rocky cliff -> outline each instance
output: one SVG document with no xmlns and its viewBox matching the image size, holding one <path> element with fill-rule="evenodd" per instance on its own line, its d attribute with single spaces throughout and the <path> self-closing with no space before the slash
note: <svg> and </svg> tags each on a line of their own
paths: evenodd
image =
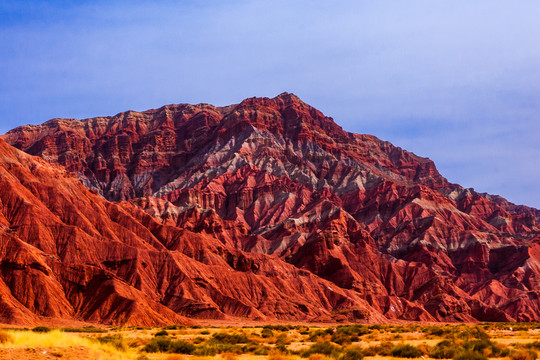
<svg viewBox="0 0 540 360">
<path fill-rule="evenodd" d="M 45 160 L 30 157 L 1 142 L 1 246 L 12 250 L 2 252 L 0 294 L 7 310 L 0 313 L 1 321 L 33 321 L 43 315 L 109 323 L 165 323 L 200 317 L 209 318 L 240 317 L 254 319 L 381 321 L 388 319 L 443 321 L 540 321 L 540 211 L 510 203 L 500 197 L 477 193 L 448 182 L 430 161 L 369 135 L 347 133 L 332 120 L 293 95 L 284 93 L 274 98 L 250 98 L 237 105 L 222 107 L 180 104 L 142 112 L 129 111 L 114 116 L 81 120 L 55 119 L 38 126 L 25 126 L 10 131 L 3 139 L 15 147 Z M 47 291 L 32 293 L 37 286 Z"/>
</svg>

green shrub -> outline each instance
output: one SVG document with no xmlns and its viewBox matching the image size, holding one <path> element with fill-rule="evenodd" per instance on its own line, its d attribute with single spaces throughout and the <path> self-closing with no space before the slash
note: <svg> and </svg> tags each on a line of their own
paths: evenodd
<svg viewBox="0 0 540 360">
<path fill-rule="evenodd" d="M 254 355 L 265 356 L 269 355 L 271 348 L 261 345 L 257 345 L 256 350 L 255 348 L 252 352 Z"/>
<path fill-rule="evenodd" d="M 365 357 L 360 347 L 353 347 L 345 350 L 343 354 L 341 355 L 339 359 L 342 360 L 361 360 Z"/>
<path fill-rule="evenodd" d="M 198 336 L 194 338 L 193 337 L 192 342 L 195 344 L 200 344 L 206 341 L 207 339 L 203 337 L 199 336 Z"/>
<path fill-rule="evenodd" d="M 367 356 L 373 356 L 377 355 L 386 356 L 390 356 L 391 349 L 395 346 L 392 342 L 381 342 L 380 344 L 372 346 L 370 346 L 362 350 L 364 355 Z"/>
<path fill-rule="evenodd" d="M 212 340 L 222 343 L 229 344 L 238 344 L 249 343 L 250 341 L 245 334 L 230 334 L 222 332 L 218 333 L 214 333 L 212 336 Z"/>
<path fill-rule="evenodd" d="M 353 336 L 354 335 L 359 336 L 371 333 L 371 331 L 368 327 L 361 325 L 340 325 L 335 329 L 334 333 L 342 333 L 344 334 Z"/>
<path fill-rule="evenodd" d="M 267 328 L 263 328 L 261 332 L 261 337 L 265 338 L 269 338 L 274 336 L 274 335 L 273 331 Z"/>
<path fill-rule="evenodd" d="M 465 349 L 474 351 L 478 352 L 482 352 L 486 349 L 492 348 L 493 344 L 491 341 L 487 340 L 471 340 L 464 343 L 463 346 Z"/>
<path fill-rule="evenodd" d="M 283 333 L 277 336 L 275 343 L 277 346 L 282 345 L 287 345 L 291 343 L 290 339 L 288 337 L 285 333 Z"/>
<path fill-rule="evenodd" d="M 165 330 L 161 330 L 157 332 L 156 332 L 154 336 L 156 337 L 161 336 L 167 336 L 170 334 Z"/>
<path fill-rule="evenodd" d="M 472 340 L 466 341 L 463 345 L 463 349 L 469 350 L 483 354 L 487 352 L 493 357 L 504 357 L 510 355 L 510 350 L 507 348 L 502 348 L 495 343 L 487 339 L 483 339 L 479 340 Z"/>
<path fill-rule="evenodd" d="M 174 324 L 170 325 L 169 325 L 164 328 L 166 330 L 177 330 L 184 329 L 185 327 L 184 325 Z M 191 327 L 194 328 L 196 327 Z"/>
<path fill-rule="evenodd" d="M 522 350 L 514 352 L 511 356 L 511 360 L 536 360 L 537 358 L 537 354 L 535 351 L 531 350 Z"/>
<path fill-rule="evenodd" d="M 407 344 L 401 344 L 393 347 L 390 351 L 390 355 L 394 357 L 403 358 L 417 358 L 423 355 L 423 352 L 414 346 Z"/>
<path fill-rule="evenodd" d="M 328 330 L 330 329 L 316 329 L 318 330 L 313 330 L 308 338 L 308 341 L 315 342 L 319 341 L 319 338 L 323 338 L 326 335 L 330 334 L 332 332 Z"/>
<path fill-rule="evenodd" d="M 107 333 L 108 331 L 107 329 L 99 328 L 92 326 L 87 326 L 83 327 L 73 327 L 61 328 L 62 333 L 63 332 L 72 333 Z"/>
<path fill-rule="evenodd" d="M 212 346 L 204 345 L 198 345 L 192 354 L 198 356 L 214 356 L 218 353 L 216 348 Z"/>
<path fill-rule="evenodd" d="M 243 353 L 242 347 L 237 344 L 232 344 L 213 342 L 208 343 L 197 346 L 192 354 L 199 356 L 213 356 L 217 354 L 228 353 L 235 353 L 239 354 Z"/>
<path fill-rule="evenodd" d="M 333 333 L 331 337 L 331 341 L 340 345 L 349 344 L 353 342 L 353 336 L 351 336 L 345 333 L 337 331 Z M 358 339 L 357 335 L 355 338 Z"/>
<path fill-rule="evenodd" d="M 33 332 L 44 333 L 46 333 L 52 331 L 52 329 L 48 327 L 44 326 L 37 326 L 32 329 Z"/>
<path fill-rule="evenodd" d="M 116 334 L 114 335 L 110 335 L 98 337 L 96 338 L 100 343 L 105 344 L 109 344 L 120 350 L 124 351 L 127 348 L 122 335 L 120 334 Z"/>
<path fill-rule="evenodd" d="M 453 360 L 487 360 L 487 358 L 482 354 L 469 350 L 465 350 L 458 352 L 453 358 Z"/>
<path fill-rule="evenodd" d="M 336 355 L 340 353 L 340 348 L 327 341 L 325 342 L 318 342 L 314 344 L 313 344 L 306 350 L 300 355 L 303 357 L 308 357 L 313 354 L 324 354 L 324 355 L 337 357 Z"/>
<path fill-rule="evenodd" d="M 172 341 L 170 344 L 169 348 L 169 352 L 183 354 L 191 354 L 195 351 L 196 347 L 194 344 L 182 340 L 178 340 L 176 341 Z"/>
<path fill-rule="evenodd" d="M 472 328 L 468 327 L 464 330 L 459 333 L 458 336 L 459 338 L 467 340 L 468 339 L 476 339 L 478 340 L 489 341 L 489 336 L 481 327 L 477 326 L 476 326 Z"/>
<path fill-rule="evenodd" d="M 169 338 L 163 337 L 156 337 L 152 339 L 143 347 L 143 351 L 151 353 L 160 352 L 167 352 L 169 349 L 171 344 L 171 340 Z"/>
<path fill-rule="evenodd" d="M 437 336 L 438 337 L 442 337 L 446 335 L 452 334 L 453 330 L 455 330 L 451 327 L 433 326 L 427 327 L 429 328 L 424 329 L 424 332 L 429 335 Z"/>
<path fill-rule="evenodd" d="M 436 344 L 431 350 L 429 354 L 431 358 L 440 359 L 450 359 L 454 357 L 456 353 L 460 348 L 454 343 L 448 340 L 443 340 Z"/>
<path fill-rule="evenodd" d="M 289 325 L 265 325 L 264 324 L 263 329 L 267 329 L 272 330 L 279 331 L 283 332 L 292 330 L 296 328 L 297 328 L 297 326 Z"/>
</svg>

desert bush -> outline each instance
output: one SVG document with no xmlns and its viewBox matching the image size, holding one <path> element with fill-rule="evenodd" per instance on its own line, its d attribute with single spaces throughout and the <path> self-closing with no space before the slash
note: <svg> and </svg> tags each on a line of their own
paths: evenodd
<svg viewBox="0 0 540 360">
<path fill-rule="evenodd" d="M 463 343 L 463 349 L 469 350 L 494 357 L 502 357 L 510 355 L 510 350 L 507 348 L 503 348 L 489 340 L 485 339 L 479 340 L 470 340 Z"/>
<path fill-rule="evenodd" d="M 347 348 L 340 357 L 339 359 L 342 360 L 362 360 L 364 357 L 364 355 L 361 348 L 357 347 L 350 347 L 352 348 Z"/>
<path fill-rule="evenodd" d="M 13 342 L 14 339 L 13 338 L 10 334 L 2 330 L 0 330 L 0 344 L 5 344 L 11 342 Z"/>
<path fill-rule="evenodd" d="M 323 354 L 325 355 L 337 357 L 340 351 L 340 348 L 336 346 L 331 343 L 326 341 L 327 342 L 320 342 L 313 344 L 306 350 L 300 355 L 303 357 L 308 357 L 313 354 Z"/>
<path fill-rule="evenodd" d="M 320 339 L 324 339 L 326 335 L 329 335 L 333 332 L 329 329 L 316 329 L 311 332 L 309 338 L 308 336 L 308 341 L 315 342 L 319 341 Z"/>
<path fill-rule="evenodd" d="M 417 326 L 410 325 L 408 326 L 394 326 L 389 329 L 389 332 L 392 333 L 404 333 L 412 331 L 415 331 L 417 328 Z"/>
<path fill-rule="evenodd" d="M 456 344 L 451 341 L 447 340 L 443 340 L 436 344 L 431 350 L 429 354 L 431 358 L 440 359 L 450 359 L 454 357 L 456 353 L 460 348 Z"/>
<path fill-rule="evenodd" d="M 177 330 L 184 329 L 185 327 L 184 325 L 174 324 L 170 325 L 167 326 L 163 328 L 166 330 Z M 191 327 L 194 328 L 196 327 Z"/>
<path fill-rule="evenodd" d="M 193 355 L 200 356 L 215 356 L 218 352 L 217 348 L 214 346 L 209 346 L 205 344 L 204 344 L 197 346 L 194 352 L 193 351 Z"/>
<path fill-rule="evenodd" d="M 458 338 L 466 340 L 471 339 L 481 340 L 488 341 L 490 337 L 489 336 L 484 330 L 484 329 L 478 326 L 474 326 L 476 327 L 468 327 L 457 335 Z"/>
<path fill-rule="evenodd" d="M 165 330 L 161 330 L 157 332 L 153 335 L 156 337 L 161 336 L 167 336 L 170 334 Z"/>
<path fill-rule="evenodd" d="M 238 344 L 249 343 L 250 341 L 245 334 L 237 334 L 239 333 L 230 334 L 222 332 L 218 333 L 214 333 L 212 336 L 212 340 L 222 343 L 229 344 Z"/>
<path fill-rule="evenodd" d="M 161 352 L 167 352 L 169 349 L 171 344 L 171 340 L 169 338 L 163 337 L 154 337 L 143 347 L 143 351 L 150 353 Z"/>
<path fill-rule="evenodd" d="M 130 337 L 123 340 L 125 341 L 125 342 L 129 348 L 139 348 L 147 344 L 148 340 L 144 338 L 138 337 Z"/>
<path fill-rule="evenodd" d="M 272 330 L 267 328 L 263 328 L 261 332 L 261 337 L 265 338 L 269 338 L 274 336 L 274 334 Z"/>
<path fill-rule="evenodd" d="M 537 358 L 537 353 L 533 350 L 521 350 L 514 352 L 510 357 L 511 360 L 536 360 Z"/>
<path fill-rule="evenodd" d="M 107 333 L 108 331 L 107 329 L 99 328 L 92 326 L 86 326 L 84 327 L 69 327 L 61 328 L 60 330 L 64 332 L 71 333 Z"/>
<path fill-rule="evenodd" d="M 422 331 L 428 335 L 431 335 L 439 337 L 447 337 L 447 335 L 453 334 L 455 330 L 454 327 L 448 326 L 431 326 L 427 327 L 424 327 Z"/>
<path fill-rule="evenodd" d="M 353 343 L 353 337 L 344 333 L 340 332 L 334 332 L 331 337 L 331 341 L 340 345 L 344 345 Z M 354 338 L 357 339 L 354 341 L 358 341 L 359 338 L 356 335 Z"/>
<path fill-rule="evenodd" d="M 243 345 L 242 345 L 239 350 L 243 353 L 252 353 L 256 355 L 266 355 L 269 353 L 270 347 L 257 343 L 251 343 Z"/>
<path fill-rule="evenodd" d="M 460 351 L 451 359 L 456 360 L 487 360 L 487 358 L 482 354 L 469 350 L 462 350 L 464 351 Z"/>
<path fill-rule="evenodd" d="M 138 360 L 150 360 L 147 355 L 143 354 L 141 354 L 135 359 Z"/>
<path fill-rule="evenodd" d="M 265 356 L 270 354 L 271 348 L 261 345 L 257 345 L 256 349 L 255 349 L 252 351 L 251 351 L 254 355 Z"/>
<path fill-rule="evenodd" d="M 417 358 L 423 355 L 424 355 L 423 352 L 414 346 L 407 344 L 401 344 L 393 347 L 390 351 L 390 355 L 394 357 L 403 358 Z"/>
<path fill-rule="evenodd" d="M 360 325 L 340 325 L 335 329 L 336 331 L 335 332 L 343 333 L 349 335 L 355 335 L 359 336 L 363 335 L 368 334 L 372 331 L 366 326 Z"/>
<path fill-rule="evenodd" d="M 195 344 L 200 344 L 206 341 L 207 339 L 203 337 L 199 336 L 198 336 L 194 338 L 193 338 L 192 342 Z"/>
<path fill-rule="evenodd" d="M 362 335 L 369 334 L 371 331 L 367 327 L 360 325 L 341 325 L 336 328 L 332 330 L 331 341 L 341 345 L 345 344 L 349 344 L 353 342 L 359 341 L 359 337 Z"/>
<path fill-rule="evenodd" d="M 191 354 L 195 351 L 196 347 L 194 344 L 181 340 L 175 340 L 177 341 L 172 341 L 169 346 L 169 352 L 180 354 Z"/>
<path fill-rule="evenodd" d="M 208 343 L 201 344 L 197 346 L 192 354 L 199 356 L 213 356 L 224 353 L 228 352 L 232 353 L 241 354 L 244 352 L 242 345 L 236 344 L 223 343 L 212 341 L 206 342 Z"/>
<path fill-rule="evenodd" d="M 463 347 L 467 350 L 469 350 L 482 353 L 487 349 L 491 348 L 493 344 L 488 340 L 470 340 L 463 343 Z"/>
<path fill-rule="evenodd" d="M 109 344 L 116 348 L 117 349 L 122 351 L 126 350 L 126 345 L 124 341 L 123 336 L 120 334 L 116 334 L 114 335 L 110 335 L 98 337 L 95 339 L 102 344 Z"/>
<path fill-rule="evenodd" d="M 52 329 L 48 327 L 44 326 L 37 326 L 32 329 L 33 332 L 44 333 L 46 333 L 52 331 Z"/>
<path fill-rule="evenodd" d="M 203 335 L 209 335 L 210 333 L 210 331 L 208 330 L 204 330 L 200 331 L 200 334 Z"/>
<path fill-rule="evenodd" d="M 291 343 L 291 341 L 288 337 L 287 334 L 283 333 L 277 336 L 275 343 L 277 346 L 282 345 L 287 345 Z"/>
<path fill-rule="evenodd" d="M 292 330 L 297 328 L 297 326 L 289 325 L 265 325 L 264 324 L 263 329 L 267 329 L 272 330 L 279 331 L 283 332 Z"/>
<path fill-rule="evenodd" d="M 367 356 L 373 356 L 378 355 L 385 356 L 389 356 L 392 348 L 395 346 L 392 342 L 381 342 L 380 344 L 372 346 L 370 346 L 362 350 L 364 355 Z"/>
<path fill-rule="evenodd" d="M 535 341 L 533 342 L 527 343 L 522 346 L 526 348 L 528 349 L 531 349 L 540 350 L 540 341 Z"/>
</svg>

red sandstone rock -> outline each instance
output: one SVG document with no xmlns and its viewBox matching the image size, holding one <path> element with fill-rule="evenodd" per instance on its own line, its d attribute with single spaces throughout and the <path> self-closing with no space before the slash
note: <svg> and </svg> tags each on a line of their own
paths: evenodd
<svg viewBox="0 0 540 360">
<path fill-rule="evenodd" d="M 237 105 L 219 108 L 208 105 L 172 105 L 140 113 L 131 111 L 111 117 L 82 120 L 55 119 L 38 126 L 26 126 L 12 130 L 3 138 L 14 146 L 74 172 L 89 189 L 116 203 L 110 203 L 84 188 L 75 177 L 61 169 L 25 155 L 2 143 L 0 245 L 11 250 L 3 252 L 0 288 L 0 321 L 33 322 L 40 316 L 67 317 L 106 323 L 153 324 L 186 320 L 180 316 L 207 318 L 242 317 L 254 319 L 329 320 L 338 315 L 340 319 L 382 321 L 386 319 L 457 321 L 540 321 L 539 211 L 450 183 L 436 171 L 434 163 L 371 136 L 347 133 L 329 118 L 289 93 L 274 98 L 250 98 Z M 44 291 L 37 294 L 27 288 L 29 284 Z"/>
</svg>

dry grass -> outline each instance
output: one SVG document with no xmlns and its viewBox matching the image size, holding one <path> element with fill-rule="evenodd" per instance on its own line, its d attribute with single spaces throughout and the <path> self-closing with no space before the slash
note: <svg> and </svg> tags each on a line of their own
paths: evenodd
<svg viewBox="0 0 540 360">
<path fill-rule="evenodd" d="M 60 359 L 99 359 L 180 360 L 306 360 L 300 356 L 316 342 L 328 341 L 335 350 L 330 356 L 312 352 L 307 360 L 336 360 L 348 347 L 358 347 L 365 350 L 366 360 L 377 360 L 390 359 L 389 351 L 369 352 L 368 347 L 375 348 L 381 344 L 388 349 L 395 345 L 409 344 L 428 354 L 433 347 L 442 340 L 449 340 L 458 346 L 469 339 L 477 327 L 473 325 L 385 325 L 381 326 L 367 326 L 329 327 L 272 328 L 272 337 L 261 337 L 262 327 L 221 327 L 167 328 L 167 340 L 173 342 L 181 340 L 194 345 L 197 351 L 173 354 L 173 348 L 160 350 L 165 352 L 145 353 L 143 349 L 162 328 L 109 328 L 107 334 L 79 333 L 67 333 L 56 330 L 46 333 L 27 331 L 0 330 L 0 359 L 3 350 L 14 349 L 21 352 L 35 349 L 36 351 L 47 350 L 48 354 L 57 353 Z M 520 324 L 519 329 L 511 330 L 500 324 L 485 325 L 486 332 L 491 340 L 503 349 L 508 348 L 506 359 L 515 354 L 515 360 L 528 360 L 529 351 L 525 344 L 540 340 L 540 329 L 534 327 Z M 227 337 L 221 339 L 212 335 L 218 333 L 244 337 L 241 343 L 227 343 Z M 104 336 L 114 339 L 118 337 L 122 343 L 120 348 L 113 342 L 100 342 L 95 339 Z M 212 352 L 199 352 L 205 347 L 211 350 L 213 346 L 220 350 Z M 85 357 L 74 357 L 85 351 L 89 354 Z M 356 333 L 359 327 L 366 331 Z M 77 349 L 77 354 L 69 349 Z M 223 341 L 216 345 L 216 341 Z"/>
<path fill-rule="evenodd" d="M 61 332 L 58 329 L 47 333 L 38 333 L 30 331 L 14 331 L 7 334 L 11 337 L 7 342 L 1 344 L 0 348 L 25 349 L 29 348 L 42 349 L 82 348 L 98 353 L 106 354 L 108 358 L 117 360 L 132 359 L 136 359 L 136 353 L 132 351 L 122 351 L 109 344 L 104 344 L 96 341 L 91 337 L 70 333 Z"/>
<path fill-rule="evenodd" d="M 186 360 L 185 356 L 177 354 L 169 354 L 171 355 L 166 355 L 168 356 L 164 359 L 167 360 Z"/>
<path fill-rule="evenodd" d="M 4 344 L 8 343 L 13 342 L 14 339 L 13 338 L 10 334 L 5 331 L 0 330 L 0 344 Z"/>
</svg>

